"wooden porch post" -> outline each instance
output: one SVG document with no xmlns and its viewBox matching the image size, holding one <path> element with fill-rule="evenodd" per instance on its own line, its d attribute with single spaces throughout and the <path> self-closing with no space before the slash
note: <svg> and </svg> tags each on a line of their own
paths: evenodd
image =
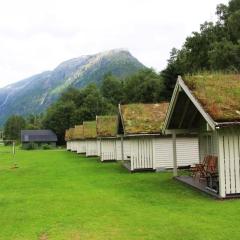
<svg viewBox="0 0 240 240">
<path fill-rule="evenodd" d="M 219 134 L 219 130 L 217 134 L 217 138 L 218 144 L 217 143 L 218 150 L 218 164 L 219 182 L 219 196 L 223 198 L 227 197 L 226 196 L 226 192 L 225 187 L 226 189 L 225 182 L 224 165 L 224 140 L 223 135 Z"/>
<path fill-rule="evenodd" d="M 177 159 L 176 144 L 176 132 L 174 131 L 173 130 L 172 135 L 173 151 L 173 176 L 176 177 L 178 175 L 177 170 Z"/>
</svg>

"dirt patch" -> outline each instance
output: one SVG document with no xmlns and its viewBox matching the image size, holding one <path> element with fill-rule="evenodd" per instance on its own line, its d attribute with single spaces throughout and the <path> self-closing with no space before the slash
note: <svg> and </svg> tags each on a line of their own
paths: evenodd
<svg viewBox="0 0 240 240">
<path fill-rule="evenodd" d="M 38 240 L 49 240 L 47 233 L 41 233 L 38 238 Z"/>
</svg>

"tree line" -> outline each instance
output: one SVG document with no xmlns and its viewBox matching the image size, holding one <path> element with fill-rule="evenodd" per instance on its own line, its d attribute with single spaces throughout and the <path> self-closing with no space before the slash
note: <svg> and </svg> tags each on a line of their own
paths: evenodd
<svg viewBox="0 0 240 240">
<path fill-rule="evenodd" d="M 170 98 L 178 75 L 192 74 L 205 71 L 209 71 L 231 72 L 238 73 L 240 69 L 240 0 L 230 0 L 228 5 L 220 4 L 216 7 L 217 22 L 206 22 L 201 25 L 199 32 L 193 32 L 191 36 L 187 37 L 181 49 L 172 48 L 166 69 L 162 71 L 162 75 L 166 89 L 166 98 Z"/>
<path fill-rule="evenodd" d="M 123 104 L 137 102 L 147 103 L 158 102 L 164 100 L 163 94 L 164 90 L 163 80 L 160 74 L 151 69 L 146 68 L 124 79 L 117 78 L 110 73 L 105 75 L 100 87 L 92 83 L 83 89 L 69 88 L 64 92 L 62 94 L 56 102 L 50 106 L 44 114 L 35 116 L 33 115 L 25 117 L 19 116 L 11 116 L 6 122 L 4 128 L 4 134 L 6 139 L 20 139 L 20 129 L 51 129 L 57 134 L 60 144 L 64 143 L 64 135 L 67 128 L 74 126 L 88 120 L 94 120 L 97 115 L 116 114 L 119 102 Z"/>
</svg>

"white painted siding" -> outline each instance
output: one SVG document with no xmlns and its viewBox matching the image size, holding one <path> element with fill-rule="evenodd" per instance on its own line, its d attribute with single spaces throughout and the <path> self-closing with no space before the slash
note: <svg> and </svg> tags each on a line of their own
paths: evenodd
<svg viewBox="0 0 240 240">
<path fill-rule="evenodd" d="M 101 139 L 101 161 L 117 160 L 116 159 L 116 139 Z"/>
<path fill-rule="evenodd" d="M 220 130 L 219 133 L 219 162 L 220 166 L 219 171 L 220 169 L 219 177 L 221 178 L 220 181 L 220 193 L 222 196 L 232 194 L 239 194 L 240 192 L 240 172 L 239 174 L 240 168 L 239 169 L 240 163 L 240 128 L 226 128 L 228 129 Z"/>
<path fill-rule="evenodd" d="M 117 139 L 116 142 L 116 160 L 122 160 L 122 156 L 121 153 L 122 155 L 121 150 L 121 139 Z"/>
<path fill-rule="evenodd" d="M 101 140 L 99 139 L 97 139 L 97 156 L 99 156 L 100 158 L 101 154 Z"/>
<path fill-rule="evenodd" d="M 67 141 L 66 144 L 66 148 L 67 150 L 71 150 L 71 141 Z"/>
<path fill-rule="evenodd" d="M 77 153 L 85 153 L 86 151 L 86 147 L 85 140 L 79 140 L 77 143 Z"/>
<path fill-rule="evenodd" d="M 131 142 L 131 139 L 124 139 L 123 142 L 123 148 L 124 156 L 124 160 L 130 160 L 131 154 L 131 144 L 130 146 Z"/>
<path fill-rule="evenodd" d="M 131 159 L 131 170 L 144 169 L 152 169 L 154 168 L 153 161 L 153 143 L 152 138 L 146 137 L 141 137 L 139 138 L 132 138 L 130 142 L 130 149 L 131 155 L 130 153 Z"/>
<path fill-rule="evenodd" d="M 69 141 L 69 150 L 72 151 L 72 141 Z"/>
<path fill-rule="evenodd" d="M 192 165 L 199 162 L 199 152 L 198 139 L 196 138 L 179 137 L 176 141 L 177 153 L 177 163 L 178 167 L 183 166 Z M 153 141 L 153 150 L 155 151 L 154 156 L 155 154 L 155 167 L 158 168 L 173 168 L 173 158 L 172 139 L 170 138 L 155 138 Z"/>
<path fill-rule="evenodd" d="M 97 156 L 98 153 L 97 148 L 97 140 L 95 139 L 93 140 L 86 140 L 86 156 Z"/>
<path fill-rule="evenodd" d="M 71 151 L 75 152 L 76 150 L 77 152 L 77 141 L 73 140 L 75 141 L 71 141 Z"/>
<path fill-rule="evenodd" d="M 217 138 L 216 133 L 214 132 L 204 132 L 199 135 L 199 148 L 200 162 L 202 162 L 204 160 L 205 156 L 210 155 L 218 155 Z"/>
</svg>

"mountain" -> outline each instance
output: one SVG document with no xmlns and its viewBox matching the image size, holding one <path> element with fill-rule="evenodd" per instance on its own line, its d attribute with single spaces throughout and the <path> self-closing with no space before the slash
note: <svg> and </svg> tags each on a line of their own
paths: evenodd
<svg viewBox="0 0 240 240">
<path fill-rule="evenodd" d="M 66 61 L 57 66 L 54 70 L 41 73 L 2 88 L 0 88 L 0 125 L 2 125 L 7 118 L 12 114 L 27 115 L 31 113 L 38 113 L 42 112 L 58 98 L 60 93 L 70 86 L 81 88 L 91 83 L 100 84 L 105 74 L 110 72 L 117 77 L 125 77 L 134 73 L 146 67 L 142 64 L 127 51 L 120 49 L 115 49 L 93 55 L 87 55 L 72 59 Z"/>
</svg>

